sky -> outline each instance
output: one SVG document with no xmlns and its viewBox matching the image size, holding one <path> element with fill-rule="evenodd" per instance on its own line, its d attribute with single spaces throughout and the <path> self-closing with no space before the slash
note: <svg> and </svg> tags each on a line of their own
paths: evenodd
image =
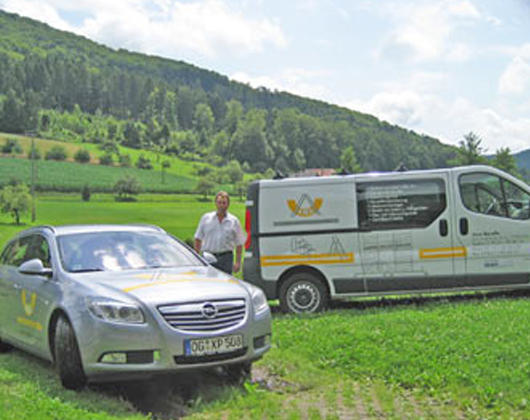
<svg viewBox="0 0 530 420">
<path fill-rule="evenodd" d="M 440 139 L 443 143 L 458 144 L 471 130 L 480 137 L 486 153 L 493 153 L 501 147 L 508 147 L 514 152 L 530 149 L 530 0 L 209 0 L 0 0 L 0 9 L 44 22 L 55 28 L 76 33 L 107 46 L 180 60 L 224 75 L 254 87 L 262 86 L 320 100 L 370 114 L 390 123 Z"/>
</svg>

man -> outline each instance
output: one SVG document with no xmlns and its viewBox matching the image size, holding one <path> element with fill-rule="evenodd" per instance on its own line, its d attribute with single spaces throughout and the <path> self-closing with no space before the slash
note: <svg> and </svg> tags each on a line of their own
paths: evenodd
<svg viewBox="0 0 530 420">
<path fill-rule="evenodd" d="M 212 253 L 218 261 L 213 265 L 217 268 L 229 274 L 233 272 L 239 272 L 241 266 L 242 248 L 246 238 L 245 234 L 242 230 L 239 220 L 233 215 L 227 211 L 230 203 L 230 199 L 228 193 L 224 191 L 219 191 L 215 197 L 216 211 L 210 212 L 203 215 L 196 230 L 194 247 L 197 252 L 206 251 Z M 234 264 L 233 249 L 236 248 L 236 260 Z"/>
</svg>

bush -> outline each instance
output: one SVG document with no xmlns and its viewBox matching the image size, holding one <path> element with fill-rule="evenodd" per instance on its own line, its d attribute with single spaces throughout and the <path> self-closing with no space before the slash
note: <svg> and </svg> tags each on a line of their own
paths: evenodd
<svg viewBox="0 0 530 420">
<path fill-rule="evenodd" d="M 29 160 L 30 159 L 38 160 L 42 158 L 42 157 L 41 153 L 39 149 L 35 147 L 32 147 L 28 152 L 27 156 Z"/>
<path fill-rule="evenodd" d="M 90 201 L 91 193 L 89 186 L 85 184 L 82 189 L 81 191 L 81 195 L 82 201 L 83 201 L 87 202 Z"/>
<path fill-rule="evenodd" d="M 47 160 L 51 160 L 62 161 L 66 160 L 67 155 L 66 152 L 65 148 L 62 146 L 54 146 L 46 153 L 45 158 Z"/>
<path fill-rule="evenodd" d="M 114 160 L 112 154 L 108 153 L 103 154 L 105 155 L 100 156 L 99 161 L 99 162 L 101 165 L 112 166 L 114 162 Z"/>
<path fill-rule="evenodd" d="M 2 153 L 9 154 L 13 153 L 14 154 L 19 154 L 23 153 L 22 147 L 20 145 L 17 139 L 6 139 L 6 143 L 2 146 L 1 151 Z"/>
<path fill-rule="evenodd" d="M 140 169 L 146 169 L 148 170 L 153 169 L 153 166 L 150 160 L 142 155 L 140 155 L 136 163 L 136 167 Z"/>
<path fill-rule="evenodd" d="M 120 154 L 118 158 L 119 159 L 119 163 L 121 167 L 130 167 L 131 165 L 131 159 L 129 154 Z"/>
<path fill-rule="evenodd" d="M 80 149 L 75 153 L 74 158 L 74 160 L 79 163 L 88 163 L 90 160 L 90 152 L 85 149 Z"/>
</svg>

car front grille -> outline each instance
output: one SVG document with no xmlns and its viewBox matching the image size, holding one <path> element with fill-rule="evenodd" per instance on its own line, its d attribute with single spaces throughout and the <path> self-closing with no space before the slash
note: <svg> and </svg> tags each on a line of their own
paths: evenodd
<svg viewBox="0 0 530 420">
<path fill-rule="evenodd" d="M 245 299 L 235 299 L 233 300 L 217 300 L 189 303 L 175 304 L 159 306 L 158 309 L 165 320 L 174 328 L 182 331 L 197 332 L 213 332 L 236 326 L 244 322 L 246 311 Z"/>
</svg>

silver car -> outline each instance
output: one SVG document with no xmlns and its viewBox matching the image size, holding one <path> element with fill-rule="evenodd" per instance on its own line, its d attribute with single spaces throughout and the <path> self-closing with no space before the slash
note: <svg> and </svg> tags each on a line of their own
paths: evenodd
<svg viewBox="0 0 530 420">
<path fill-rule="evenodd" d="M 153 374 L 220 366 L 235 376 L 248 374 L 251 364 L 270 349 L 271 329 L 271 313 L 263 292 L 258 288 L 215 269 L 204 258 L 158 227 L 135 225 L 80 225 L 76 226 L 40 226 L 23 231 L 7 243 L 0 257 L 0 351 L 6 351 L 15 346 L 54 362 L 64 387 L 76 390 L 91 382 L 147 377 Z"/>
</svg>

